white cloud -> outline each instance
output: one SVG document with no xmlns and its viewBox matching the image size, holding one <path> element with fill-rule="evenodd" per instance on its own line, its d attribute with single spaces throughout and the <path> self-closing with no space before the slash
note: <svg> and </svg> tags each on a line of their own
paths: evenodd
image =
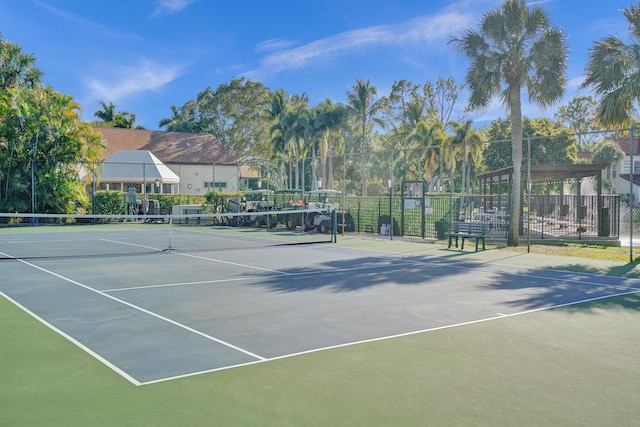
<svg viewBox="0 0 640 427">
<path fill-rule="evenodd" d="M 360 52 L 375 46 L 420 46 L 422 51 L 440 49 L 444 48 L 449 37 L 471 26 L 477 19 L 477 14 L 469 9 L 458 11 L 449 7 L 437 14 L 419 17 L 396 25 L 384 25 L 376 26 L 344 32 L 297 47 L 278 51 L 263 58 L 260 69 L 251 71 L 245 74 L 255 76 L 281 72 L 287 70 L 307 68 L 339 57 Z M 279 39 L 264 41 L 258 46 L 258 50 L 264 50 L 268 47 L 276 47 Z"/>
<path fill-rule="evenodd" d="M 287 49 L 291 47 L 296 44 L 296 42 L 279 38 L 274 39 L 270 39 L 259 43 L 256 47 L 256 51 L 260 52 L 263 51 L 275 51 Z"/>
<path fill-rule="evenodd" d="M 156 0 L 156 8 L 151 17 L 154 17 L 161 14 L 170 14 L 179 12 L 197 0 Z"/>
<path fill-rule="evenodd" d="M 568 80 L 567 85 L 567 92 L 573 91 L 578 92 L 581 88 L 582 84 L 584 83 L 586 79 L 586 75 L 581 75 L 574 78 Z"/>
<path fill-rule="evenodd" d="M 111 78 L 107 80 L 97 78 L 85 80 L 85 84 L 89 90 L 91 99 L 110 101 L 116 102 L 123 99 L 128 98 L 139 93 L 150 91 L 156 91 L 167 85 L 181 75 L 183 67 L 178 65 L 174 65 L 160 64 L 143 58 L 139 64 L 132 66 L 110 67 L 113 72 Z"/>
<path fill-rule="evenodd" d="M 95 31 L 116 39 L 139 39 L 137 35 L 112 28 L 104 25 L 97 22 L 72 13 L 70 13 L 37 0 L 29 0 L 34 4 L 40 7 L 57 18 L 71 23 L 76 24 L 76 28 L 80 28 L 84 31 L 95 33 Z"/>
</svg>

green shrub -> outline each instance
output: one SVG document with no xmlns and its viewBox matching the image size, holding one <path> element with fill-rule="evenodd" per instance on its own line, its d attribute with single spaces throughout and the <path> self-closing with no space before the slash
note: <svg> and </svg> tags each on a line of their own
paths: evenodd
<svg viewBox="0 0 640 427">
<path fill-rule="evenodd" d="M 95 193 L 93 204 L 94 213 L 107 215 L 120 214 L 124 213 L 125 209 L 124 198 L 123 193 L 119 191 L 107 191 L 99 191 Z"/>
</svg>

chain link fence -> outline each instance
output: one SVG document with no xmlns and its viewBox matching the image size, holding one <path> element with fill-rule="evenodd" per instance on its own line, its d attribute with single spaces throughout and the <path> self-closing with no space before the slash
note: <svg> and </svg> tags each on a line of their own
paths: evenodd
<svg viewBox="0 0 640 427">
<path fill-rule="evenodd" d="M 399 237 L 442 240 L 454 221 L 479 221 L 488 223 L 488 240 L 505 246 L 514 215 L 513 204 L 517 202 L 519 207 L 515 217 L 519 244 L 528 246 L 544 244 L 579 245 L 594 251 L 610 246 L 610 253 L 626 250 L 632 261 L 634 248 L 640 241 L 640 208 L 637 185 L 640 179 L 633 171 L 640 170 L 640 145 L 630 129 L 574 135 L 563 132 L 553 136 L 535 136 L 535 129 L 525 128 L 520 171 L 512 167 L 512 142 L 507 139 L 487 142 L 467 141 L 452 143 L 448 140 L 407 146 L 389 141 L 356 153 L 344 153 L 344 147 L 312 147 L 296 158 L 282 156 L 272 160 L 255 160 L 240 164 L 176 164 L 104 163 L 87 168 L 84 177 L 94 201 L 99 193 L 109 191 L 121 194 L 124 209 L 137 209 L 149 199 L 158 212 L 189 213 L 190 209 L 217 212 L 229 210 L 231 201 L 245 203 L 254 200 L 270 201 L 276 207 L 294 203 L 307 203 L 311 197 L 322 198 L 340 207 L 342 231 L 352 233 L 390 234 Z M 522 196 L 516 197 L 519 178 Z"/>
</svg>

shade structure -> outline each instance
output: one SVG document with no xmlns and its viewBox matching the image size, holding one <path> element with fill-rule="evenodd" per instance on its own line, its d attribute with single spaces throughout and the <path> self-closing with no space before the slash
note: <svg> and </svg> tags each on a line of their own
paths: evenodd
<svg viewBox="0 0 640 427">
<path fill-rule="evenodd" d="M 103 162 L 103 168 L 99 178 L 103 182 L 120 183 L 146 182 L 157 181 L 167 184 L 175 184 L 179 183 L 180 179 L 170 168 L 165 165 L 149 151 L 145 150 L 119 150 Z"/>
</svg>

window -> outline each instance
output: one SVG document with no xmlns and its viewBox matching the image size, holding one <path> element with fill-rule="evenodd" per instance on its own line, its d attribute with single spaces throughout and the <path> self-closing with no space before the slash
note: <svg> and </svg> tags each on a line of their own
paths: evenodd
<svg viewBox="0 0 640 427">
<path fill-rule="evenodd" d="M 215 188 L 221 189 L 226 188 L 227 188 L 227 182 L 217 181 L 215 183 Z M 210 181 L 206 181 L 203 186 L 204 186 L 205 189 L 213 189 L 214 187 L 214 183 Z"/>
<path fill-rule="evenodd" d="M 140 183 L 124 183 L 123 187 L 125 192 L 129 192 L 131 188 L 134 188 L 134 192 L 139 194 L 142 193 L 142 184 Z"/>
</svg>

